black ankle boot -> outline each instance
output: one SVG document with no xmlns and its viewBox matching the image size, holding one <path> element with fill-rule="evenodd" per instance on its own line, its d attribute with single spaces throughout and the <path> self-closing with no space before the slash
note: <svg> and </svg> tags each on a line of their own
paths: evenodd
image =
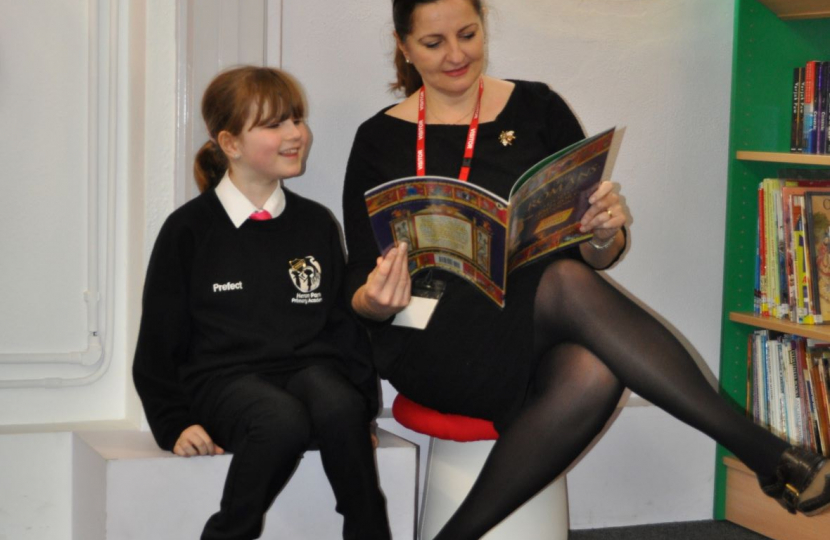
<svg viewBox="0 0 830 540">
<path fill-rule="evenodd" d="M 791 513 L 801 512 L 806 515 L 817 514 L 830 507 L 830 467 L 823 472 L 824 478 L 817 477 L 827 463 L 827 459 L 812 452 L 799 448 L 791 447 L 784 451 L 777 467 L 776 476 L 771 478 L 759 478 L 759 482 L 764 493 L 778 500 L 781 505 Z M 823 491 L 807 499 L 802 499 L 802 493 L 814 482 L 823 482 Z"/>
</svg>

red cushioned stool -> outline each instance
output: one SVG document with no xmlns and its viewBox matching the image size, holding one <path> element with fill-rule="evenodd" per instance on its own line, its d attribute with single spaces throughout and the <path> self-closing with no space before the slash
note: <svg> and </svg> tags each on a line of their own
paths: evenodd
<svg viewBox="0 0 830 540">
<path fill-rule="evenodd" d="M 472 486 L 497 438 L 498 434 L 490 421 L 460 415 L 442 413 L 414 402 L 399 393 L 394 400 L 392 411 L 396 420 L 408 429 L 431 436 L 422 505 L 420 513 L 418 537 L 422 540 L 431 540 L 456 510 Z M 565 477 L 562 476 L 513 513 L 505 520 L 482 538 L 489 540 L 566 540 L 568 536 L 568 510 Z"/>
</svg>

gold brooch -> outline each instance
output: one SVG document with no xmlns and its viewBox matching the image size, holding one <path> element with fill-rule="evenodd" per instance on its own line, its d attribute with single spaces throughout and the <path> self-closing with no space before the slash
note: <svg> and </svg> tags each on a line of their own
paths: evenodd
<svg viewBox="0 0 830 540">
<path fill-rule="evenodd" d="M 504 147 L 511 145 L 516 138 L 514 130 L 508 131 L 502 131 L 499 136 L 499 140 Z"/>
</svg>

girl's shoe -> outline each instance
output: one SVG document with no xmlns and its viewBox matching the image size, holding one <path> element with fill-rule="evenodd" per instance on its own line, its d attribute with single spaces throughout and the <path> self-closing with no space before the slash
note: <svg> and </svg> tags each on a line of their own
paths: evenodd
<svg viewBox="0 0 830 540">
<path fill-rule="evenodd" d="M 786 509 L 793 514 L 797 511 L 809 516 L 818 514 L 830 507 L 830 460 L 807 450 L 791 447 L 784 451 L 778 465 L 775 478 L 759 478 L 762 490 L 768 495 L 776 499 Z"/>
</svg>

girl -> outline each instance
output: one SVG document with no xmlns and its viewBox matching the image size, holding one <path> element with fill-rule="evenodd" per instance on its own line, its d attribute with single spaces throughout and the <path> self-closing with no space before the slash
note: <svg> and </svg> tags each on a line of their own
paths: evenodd
<svg viewBox="0 0 830 540">
<path fill-rule="evenodd" d="M 202 194 L 171 214 L 161 229 L 150 260 L 144 291 L 142 318 L 134 365 L 134 380 L 157 444 L 182 456 L 222 454 L 226 449 L 233 452 L 219 511 L 206 522 L 202 540 L 259 538 L 266 509 L 288 480 L 304 451 L 316 442 L 344 522 L 344 539 L 389 539 L 389 527 L 373 457 L 370 423 L 377 409 L 377 387 L 362 335 L 350 316 L 340 289 L 344 263 L 337 226 L 326 208 L 282 188 L 282 180 L 302 174 L 309 140 L 303 99 L 297 84 L 283 72 L 270 68 L 242 67 L 219 74 L 208 86 L 201 106 L 210 139 L 197 154 L 193 170 Z"/>
<path fill-rule="evenodd" d="M 380 373 L 408 398 L 441 411 L 494 420 L 500 436 L 467 499 L 435 539 L 469 540 L 479 538 L 564 471 L 603 429 L 626 387 L 726 446 L 757 474 L 764 490 L 791 511 L 815 514 L 830 506 L 830 461 L 787 444 L 735 412 L 708 383 L 687 351 L 660 323 L 594 272 L 614 263 L 625 247 L 625 210 L 609 182 L 602 183 L 590 200 L 592 205 L 582 220 L 582 230 L 593 232 L 593 239 L 510 274 L 507 305 L 501 310 L 464 280 L 446 272 L 433 271 L 446 286 L 426 330 L 414 330 L 388 324 L 410 301 L 410 284 L 405 243 L 381 256 L 374 241 L 362 194 L 385 181 L 415 174 L 424 164 L 427 175 L 457 176 L 474 139 L 468 180 L 506 198 L 514 179 L 544 157 L 585 137 L 579 123 L 562 98 L 542 83 L 504 80 L 487 76 L 484 7 L 481 0 L 394 0 L 392 6 L 396 43 L 397 88 L 408 97 L 362 123 L 356 135 L 346 174 L 343 202 L 349 259 L 346 287 L 354 309 L 372 323 L 375 360 Z M 502 134 L 516 130 L 515 142 L 504 144 Z M 415 150 L 425 137 L 425 156 Z"/>
</svg>

